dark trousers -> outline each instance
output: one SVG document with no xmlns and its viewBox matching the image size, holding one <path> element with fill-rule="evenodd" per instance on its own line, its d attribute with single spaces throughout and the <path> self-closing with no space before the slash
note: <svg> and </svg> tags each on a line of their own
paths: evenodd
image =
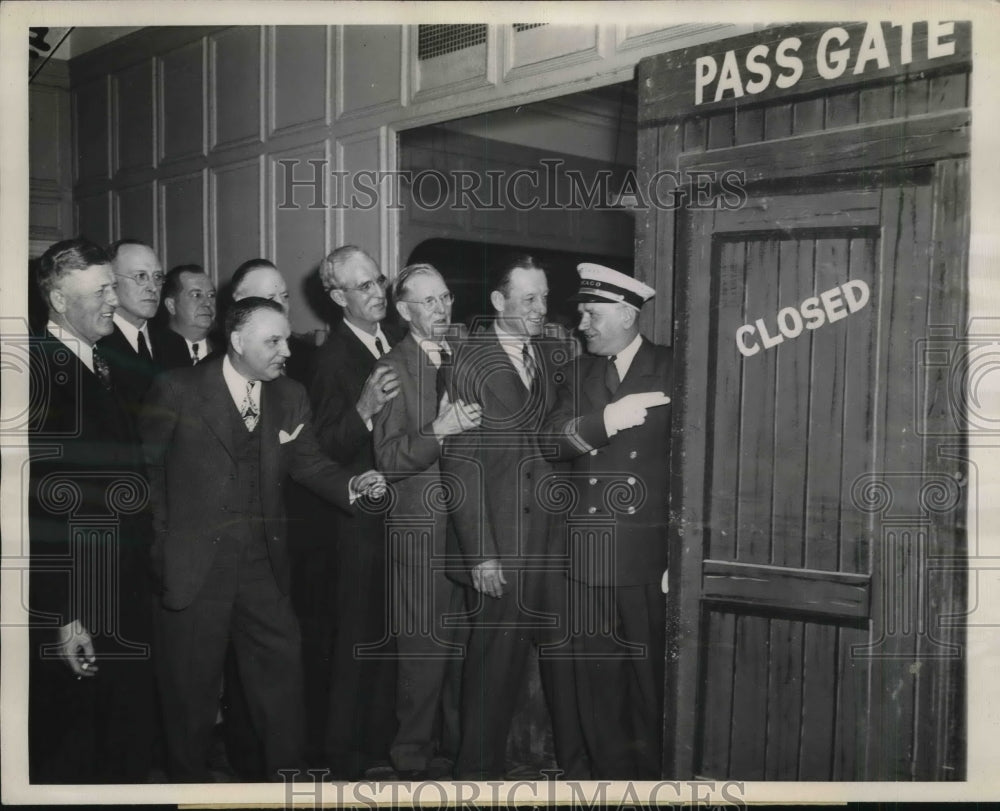
<svg viewBox="0 0 1000 811">
<path fill-rule="evenodd" d="M 462 734 L 455 778 L 473 780 L 500 779 L 504 777 L 507 739 L 517 702 L 526 680 L 532 645 L 541 644 L 539 663 L 542 684 L 552 724 L 556 759 L 565 779 L 586 778 L 586 756 L 578 716 L 573 663 L 559 639 L 566 636 L 566 580 L 561 573 L 504 571 L 507 582 L 504 596 L 497 598 L 472 593 L 480 604 L 474 614 L 462 682 Z M 564 649 L 560 655 L 553 655 L 560 647 Z"/>
<path fill-rule="evenodd" d="M 577 684 L 581 722 L 595 779 L 654 780 L 661 776 L 666 604 L 659 584 L 610 587 L 593 587 L 571 580 L 582 615 L 600 620 L 596 624 L 575 636 Z"/>
<path fill-rule="evenodd" d="M 396 660 L 395 640 L 388 634 L 387 573 L 382 522 L 363 519 L 355 526 L 338 525 L 336 547 L 336 615 L 331 619 L 335 624 L 332 654 L 326 741 L 326 757 L 334 779 L 357 779 L 372 765 L 389 763 L 389 748 L 396 729 L 395 710 Z"/>
<path fill-rule="evenodd" d="M 29 773 L 31 782 L 40 784 L 93 783 L 144 783 L 148 781 L 154 752 L 155 706 L 153 671 L 149 659 L 116 660 L 107 658 L 101 638 L 94 639 L 99 671 L 97 676 L 78 680 L 67 665 L 58 660 L 41 660 L 38 655 L 39 645 L 53 641 L 53 632 L 31 633 L 33 651 L 30 666 L 29 702 Z"/>
<path fill-rule="evenodd" d="M 446 615 L 459 615 L 464 609 L 464 589 L 447 578 L 443 571 L 433 571 L 426 566 L 408 566 L 393 560 L 395 579 L 393 614 L 398 618 L 396 707 L 398 727 L 390 752 L 391 763 L 399 771 L 425 771 L 435 755 L 454 763 L 458 748 L 459 734 L 459 707 L 463 650 L 457 627 L 442 623 Z"/>
<path fill-rule="evenodd" d="M 303 719 L 300 635 L 289 597 L 281 593 L 275 581 L 262 537 L 249 544 L 223 537 L 203 587 L 192 604 L 181 610 L 159 609 L 156 619 L 157 674 L 160 686 L 171 776 L 176 780 L 202 782 L 209 778 L 206 763 L 218 707 L 219 693 L 228 643 L 231 641 L 253 724 L 263 745 L 268 778 L 279 779 L 278 769 L 302 767 Z"/>
</svg>

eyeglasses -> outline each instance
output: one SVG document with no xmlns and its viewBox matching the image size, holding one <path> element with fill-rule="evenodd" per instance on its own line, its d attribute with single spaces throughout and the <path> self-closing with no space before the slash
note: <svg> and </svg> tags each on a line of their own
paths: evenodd
<svg viewBox="0 0 1000 811">
<path fill-rule="evenodd" d="M 425 310 L 429 312 L 434 310 L 435 306 L 439 303 L 446 308 L 452 305 L 454 301 L 454 294 L 449 291 L 437 297 L 429 296 L 422 300 L 403 300 L 408 303 L 421 305 Z"/>
<path fill-rule="evenodd" d="M 141 271 L 134 275 L 122 273 L 115 273 L 116 276 L 128 278 L 139 286 L 146 286 L 152 280 L 157 287 L 162 287 L 165 279 L 165 274 L 161 272 L 157 272 L 152 275 L 145 271 Z"/>
<path fill-rule="evenodd" d="M 375 279 L 369 280 L 355 287 L 342 287 L 341 290 L 345 291 L 352 291 L 359 292 L 365 295 L 370 295 L 375 291 L 376 287 L 383 291 L 386 287 L 389 279 L 384 275 L 380 275 Z"/>
</svg>

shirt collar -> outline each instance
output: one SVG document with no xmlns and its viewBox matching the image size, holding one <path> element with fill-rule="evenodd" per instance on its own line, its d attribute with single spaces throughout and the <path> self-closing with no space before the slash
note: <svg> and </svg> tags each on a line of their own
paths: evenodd
<svg viewBox="0 0 1000 811">
<path fill-rule="evenodd" d="M 69 349 L 91 372 L 95 372 L 93 358 L 93 346 L 82 340 L 51 320 L 49 320 L 46 327 L 49 333 Z"/>
<path fill-rule="evenodd" d="M 509 351 L 511 348 L 516 349 L 517 353 L 520 354 L 522 346 L 530 342 L 530 339 L 519 335 L 515 335 L 504 330 L 499 326 L 499 321 L 495 321 L 494 326 L 498 339 L 503 347 Z"/>
<path fill-rule="evenodd" d="M 145 338 L 147 347 L 152 354 L 152 350 L 148 328 L 148 322 L 144 322 L 142 328 L 136 327 L 119 315 L 118 309 L 113 313 L 113 320 L 116 326 L 120 329 L 134 351 L 138 353 L 138 335 L 141 331 Z"/>
<path fill-rule="evenodd" d="M 343 322 L 362 342 L 377 359 L 382 354 L 377 347 L 376 340 L 380 338 L 387 351 L 390 347 L 380 324 L 378 325 L 374 334 L 370 334 L 356 326 L 345 317 Z"/>
<path fill-rule="evenodd" d="M 251 381 L 236 370 L 227 354 L 223 361 L 222 368 L 224 380 L 237 409 L 241 409 L 247 395 L 247 384 Z M 254 394 L 255 406 L 259 409 L 261 386 L 254 386 Z"/>
<path fill-rule="evenodd" d="M 630 344 L 627 346 L 616 355 L 615 365 L 618 371 L 620 380 L 624 380 L 627 373 L 642 342 L 642 338 L 641 334 L 637 334 Z"/>
<path fill-rule="evenodd" d="M 435 367 L 441 366 L 441 359 L 442 349 L 451 352 L 449 345 L 443 340 L 439 341 L 431 339 L 419 339 L 410 331 L 410 336 L 427 356 Z"/>
</svg>

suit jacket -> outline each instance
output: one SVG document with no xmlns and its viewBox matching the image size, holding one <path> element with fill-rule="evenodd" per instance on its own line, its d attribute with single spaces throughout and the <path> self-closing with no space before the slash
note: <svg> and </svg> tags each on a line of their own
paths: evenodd
<svg viewBox="0 0 1000 811">
<path fill-rule="evenodd" d="M 96 634 L 93 594 L 71 594 L 73 581 L 85 587 L 107 582 L 107 573 L 91 569 L 102 561 L 96 550 L 71 557 L 70 529 L 75 521 L 105 524 L 113 532 L 86 534 L 87 544 L 113 543 L 118 563 L 118 591 L 119 617 L 128 624 L 147 612 L 148 560 L 151 526 L 147 507 L 147 486 L 137 435 L 120 399 L 101 385 L 98 378 L 64 345 L 47 332 L 29 342 L 30 386 L 29 443 L 32 457 L 29 484 L 29 524 L 32 573 L 29 605 L 35 610 L 58 615 L 60 626 L 77 617 Z M 135 641 L 134 628 L 117 628 Z"/>
<path fill-rule="evenodd" d="M 345 323 L 341 322 L 317 351 L 310 386 L 310 397 L 315 417 L 315 429 L 324 451 L 337 461 L 356 473 L 375 467 L 372 435 L 355 409 L 365 382 L 375 367 L 376 359 Z M 395 337 L 382 326 L 388 337 L 395 346 Z"/>
<path fill-rule="evenodd" d="M 591 355 L 580 356 L 568 369 L 567 381 L 559 388 L 556 403 L 546 423 L 546 433 L 556 441 L 560 458 L 572 460 L 572 482 L 577 499 L 571 519 L 578 524 L 614 522 L 614 575 L 608 567 L 597 568 L 580 559 L 573 560 L 573 577 L 595 585 L 634 585 L 658 582 L 668 563 L 667 529 L 669 513 L 670 405 L 650 408 L 644 425 L 621 431 L 609 439 L 604 426 L 603 407 L 630 394 L 651 391 L 672 392 L 672 351 L 643 339 L 631 365 L 612 398 L 604 382 L 607 359 Z"/>
<path fill-rule="evenodd" d="M 539 498 L 539 485 L 553 470 L 554 449 L 538 441 L 544 417 L 554 400 L 552 381 L 558 378 L 561 363 L 569 356 L 563 340 L 547 339 L 534 342 L 538 365 L 537 386 L 529 393 L 492 327 L 471 337 L 458 348 L 449 389 L 450 397 L 483 406 L 481 427 L 447 439 L 440 469 L 462 483 L 464 490 L 452 494 L 451 511 L 459 546 L 469 568 L 494 557 L 511 563 L 535 556 L 557 554 L 554 514 Z"/>
<path fill-rule="evenodd" d="M 163 328 L 162 331 L 158 330 L 158 338 L 160 353 L 156 359 L 159 365 L 164 370 L 189 367 L 193 365 L 187 343 L 183 336 L 169 328 Z M 208 348 L 204 355 L 200 358 L 199 363 L 203 362 L 216 353 L 222 348 L 209 336 L 208 341 Z"/>
<path fill-rule="evenodd" d="M 150 324 L 149 328 L 152 362 L 143 360 L 129 343 L 124 334 L 116 324 L 113 332 L 99 341 L 97 345 L 101 354 L 107 362 L 110 369 L 115 390 L 125 405 L 134 420 L 137 420 L 141 404 L 154 378 L 168 367 L 164 366 L 165 351 L 162 338 L 163 333 Z"/>
<path fill-rule="evenodd" d="M 389 518 L 404 525 L 410 521 L 416 531 L 423 531 L 429 520 L 433 523 L 431 552 L 439 558 L 448 552 L 446 541 L 448 518 L 444 493 L 439 464 L 441 444 L 434 435 L 432 425 L 437 416 L 439 402 L 436 393 L 437 369 L 412 335 L 408 334 L 379 362 L 393 369 L 399 375 L 400 391 L 375 417 L 373 434 L 376 465 L 392 484 L 393 496 Z M 408 565 L 429 565 L 426 556 L 412 554 L 404 547 L 399 550 L 398 558 Z M 450 343 L 453 352 L 457 344 Z"/>
<path fill-rule="evenodd" d="M 138 423 L 149 474 L 154 516 L 153 564 L 162 581 L 164 606 L 178 610 L 190 604 L 200 589 L 213 560 L 215 545 L 242 505 L 237 504 L 236 463 L 231 413 L 237 410 L 223 378 L 221 359 L 167 372 L 154 381 Z M 289 476 L 347 510 L 350 474 L 323 454 L 316 439 L 306 392 L 301 385 L 283 376 L 262 384 L 260 406 L 261 414 L 260 487 L 266 541 L 277 584 L 286 594 L 289 587 L 289 566 L 283 489 Z"/>
</svg>

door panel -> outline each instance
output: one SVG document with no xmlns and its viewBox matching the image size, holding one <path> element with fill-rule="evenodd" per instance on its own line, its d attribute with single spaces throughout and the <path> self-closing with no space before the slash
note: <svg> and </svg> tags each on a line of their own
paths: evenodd
<svg viewBox="0 0 1000 811">
<path fill-rule="evenodd" d="M 928 263 L 930 173 L 918 172 L 884 188 L 752 197 L 739 213 L 697 212 L 687 223 L 690 256 L 703 259 L 690 273 L 710 276 L 707 338 L 703 504 L 683 504 L 682 513 L 702 528 L 697 634 L 697 663 L 686 686 L 696 712 L 692 758 L 694 773 L 703 777 L 786 780 L 859 779 L 861 773 L 897 772 L 901 765 L 869 742 L 888 740 L 897 760 L 909 758 L 892 736 L 893 713 L 912 700 L 912 678 L 898 701 L 884 702 L 879 734 L 871 735 L 864 720 L 872 700 L 895 674 L 880 660 L 856 654 L 879 631 L 872 600 L 881 599 L 878 543 L 881 531 L 874 512 L 858 509 L 855 482 L 874 470 L 921 470 L 920 443 L 912 441 L 912 352 L 901 347 L 927 323 L 926 307 L 912 307 L 928 277 L 914 272 Z M 864 283 L 868 300 L 853 313 L 836 297 L 813 299 L 848 282 Z M 904 503 L 917 499 L 918 476 L 912 486 L 897 488 Z M 739 350 L 738 328 L 753 327 L 742 339 L 746 355 Z M 916 564 L 912 555 L 903 555 L 900 568 Z M 879 383 L 895 380 L 893 391 Z"/>
</svg>

